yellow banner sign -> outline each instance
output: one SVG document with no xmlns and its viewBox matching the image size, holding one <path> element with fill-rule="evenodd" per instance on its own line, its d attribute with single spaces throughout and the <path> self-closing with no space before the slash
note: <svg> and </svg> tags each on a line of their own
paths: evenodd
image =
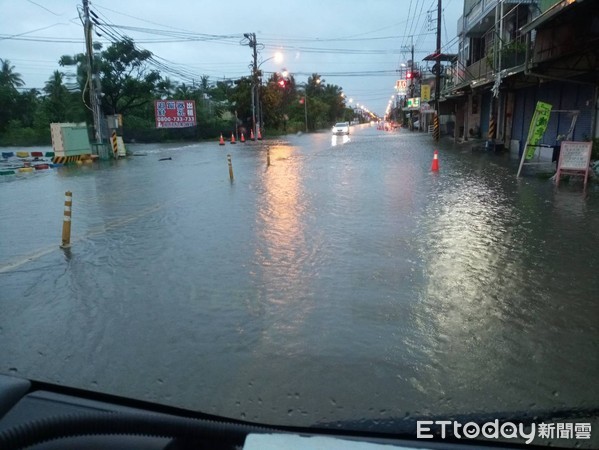
<svg viewBox="0 0 599 450">
<path fill-rule="evenodd" d="M 421 88 L 421 95 L 420 97 L 423 102 L 429 101 L 431 98 L 431 89 L 429 85 L 422 85 Z"/>
</svg>

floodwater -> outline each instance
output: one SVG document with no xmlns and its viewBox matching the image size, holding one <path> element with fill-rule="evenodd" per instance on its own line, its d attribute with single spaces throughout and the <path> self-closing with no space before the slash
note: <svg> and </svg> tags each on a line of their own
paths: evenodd
<svg viewBox="0 0 599 450">
<path fill-rule="evenodd" d="M 431 135 L 385 132 L 366 126 L 353 128 L 349 140 L 323 133 L 221 147 L 216 143 L 130 146 L 142 156 L 3 179 L 0 185 L 0 372 L 260 422 L 297 425 L 343 423 L 392 431 L 406 417 L 596 408 L 599 401 L 599 191 L 592 185 L 585 195 L 580 184 L 562 184 L 558 191 L 551 182 L 531 175 L 516 179 L 517 163 L 499 155 L 471 152 L 469 146 L 440 145 L 440 172 L 430 172 L 433 148 Z M 72 247 L 69 252 L 59 249 L 65 190 L 73 193 Z M 230 183 L 226 156 L 231 153 L 235 181 Z"/>
</svg>

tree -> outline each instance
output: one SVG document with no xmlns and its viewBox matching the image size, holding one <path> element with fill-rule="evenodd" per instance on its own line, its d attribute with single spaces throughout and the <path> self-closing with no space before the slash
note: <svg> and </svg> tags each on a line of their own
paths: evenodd
<svg viewBox="0 0 599 450">
<path fill-rule="evenodd" d="M 17 100 L 15 114 L 14 113 L 15 118 L 19 119 L 23 126 L 28 127 L 34 127 L 35 117 L 41 103 L 40 92 L 36 89 L 30 89 L 20 93 Z"/>
<path fill-rule="evenodd" d="M 181 84 L 176 86 L 176 88 L 174 91 L 174 95 L 173 93 L 175 99 L 182 100 L 195 98 L 197 96 L 197 92 L 194 91 L 192 87 L 187 85 L 184 83 Z"/>
<path fill-rule="evenodd" d="M 159 73 L 155 70 L 149 70 L 147 62 L 153 56 L 150 51 L 137 49 L 131 39 L 127 38 L 113 44 L 101 54 L 101 59 L 98 66 L 103 95 L 102 103 L 105 114 L 124 114 L 136 108 L 150 103 L 153 99 L 153 94 L 157 89 L 157 84 L 161 78 Z"/>
<path fill-rule="evenodd" d="M 0 131 L 5 130 L 10 120 L 15 119 L 15 112 L 18 101 L 19 94 L 17 88 L 23 86 L 24 84 L 20 74 L 15 71 L 15 67 L 11 65 L 9 60 L 0 59 L 0 105 L 3 105 L 0 109 Z"/>
<path fill-rule="evenodd" d="M 244 122 L 246 126 L 251 127 L 252 110 L 251 99 L 251 92 L 252 82 L 251 77 L 243 77 L 240 79 L 235 81 L 235 88 L 230 97 L 232 108 L 232 112 L 237 112 L 237 116 Z"/>
<path fill-rule="evenodd" d="M 176 84 L 168 76 L 157 82 L 157 92 L 158 96 L 162 99 L 166 99 L 171 98 L 174 93 L 176 89 Z"/>
<path fill-rule="evenodd" d="M 265 87 L 261 88 L 260 100 L 261 102 L 265 125 L 271 127 L 278 128 L 282 125 L 284 130 L 289 119 L 290 107 L 297 98 L 295 79 L 291 75 L 285 79 L 276 73 L 273 73 L 269 78 Z"/>
<path fill-rule="evenodd" d="M 321 97 L 321 96 L 324 91 L 324 87 L 325 81 L 319 74 L 313 73 L 310 77 L 309 75 L 306 85 L 306 95 L 311 98 L 317 98 Z"/>
<path fill-rule="evenodd" d="M 64 74 L 59 71 L 55 71 L 45 85 L 44 90 L 46 97 L 44 100 L 44 108 L 46 112 L 48 120 L 51 122 L 65 122 L 66 120 L 67 113 L 70 107 L 70 98 L 69 93 L 63 83 Z"/>
<path fill-rule="evenodd" d="M 103 94 L 102 107 L 105 114 L 129 113 L 137 108 L 145 106 L 154 99 L 154 93 L 158 91 L 158 83 L 161 79 L 159 72 L 150 69 L 148 64 L 152 57 L 152 52 L 138 49 L 131 38 L 126 38 L 109 46 L 106 50 L 97 53 L 93 62 L 95 69 L 99 75 L 99 85 Z M 73 57 L 66 55 L 60 58 L 60 62 L 62 66 L 77 64 L 77 70 L 79 82 L 82 91 L 88 91 L 86 87 L 93 81 L 86 75 L 86 60 L 84 54 L 78 54 Z"/>
<path fill-rule="evenodd" d="M 200 79 L 200 91 L 203 93 L 208 93 L 211 87 L 211 85 L 209 81 L 209 77 L 206 75 L 202 75 Z"/>
<path fill-rule="evenodd" d="M 15 90 L 19 87 L 24 86 L 24 83 L 22 79 L 20 74 L 14 71 L 15 67 L 11 65 L 9 60 L 5 60 L 0 58 L 0 86 L 5 87 L 9 87 Z"/>
<path fill-rule="evenodd" d="M 329 107 L 327 114 L 328 121 L 332 124 L 344 118 L 345 112 L 345 102 L 342 96 L 342 88 L 336 85 L 325 85 L 322 98 Z"/>
</svg>

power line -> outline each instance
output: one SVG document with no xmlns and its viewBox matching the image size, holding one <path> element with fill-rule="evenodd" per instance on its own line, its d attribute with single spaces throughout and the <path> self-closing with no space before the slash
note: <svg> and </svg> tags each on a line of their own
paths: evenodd
<svg viewBox="0 0 599 450">
<path fill-rule="evenodd" d="M 53 11 L 52 11 L 44 6 L 37 3 L 31 0 L 27 0 L 28 2 L 37 6 L 47 11 L 56 16 L 60 16 L 62 14 L 58 14 Z"/>
<path fill-rule="evenodd" d="M 0 40 L 26 40 L 24 39 L 18 39 L 19 37 L 39 31 L 54 27 L 58 25 L 63 25 L 65 24 L 58 22 L 60 23 L 55 23 L 55 24 L 40 28 L 25 32 L 17 34 L 11 35 L 3 35 L 5 34 L 0 35 Z"/>
</svg>

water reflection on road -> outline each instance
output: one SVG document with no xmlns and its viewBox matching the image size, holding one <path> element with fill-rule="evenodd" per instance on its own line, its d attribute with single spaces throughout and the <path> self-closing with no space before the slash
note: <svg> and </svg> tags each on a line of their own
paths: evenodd
<svg viewBox="0 0 599 450">
<path fill-rule="evenodd" d="M 336 146 L 346 144 L 350 142 L 350 138 L 349 135 L 344 135 L 340 136 L 336 135 L 332 135 L 331 140 L 331 146 L 335 147 Z"/>
</svg>

